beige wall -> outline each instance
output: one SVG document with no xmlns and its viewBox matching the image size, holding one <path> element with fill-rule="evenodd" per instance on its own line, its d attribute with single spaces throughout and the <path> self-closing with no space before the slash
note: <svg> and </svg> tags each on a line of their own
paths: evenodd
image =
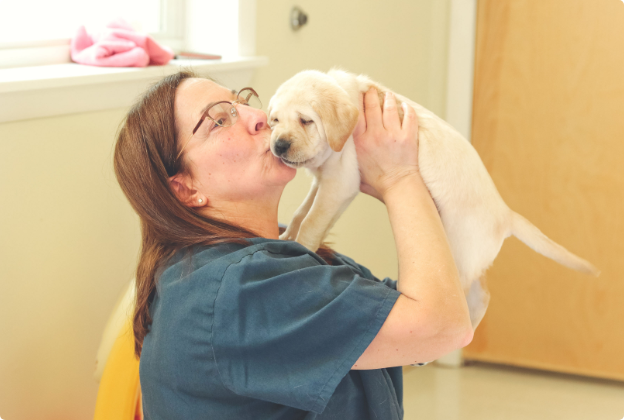
<svg viewBox="0 0 624 420">
<path fill-rule="evenodd" d="M 117 297 L 133 273 L 139 239 L 137 220 L 118 187 L 112 171 L 112 151 L 114 135 L 125 109 L 0 124 L 0 178 L 2 182 L 2 203 L 0 210 L 0 417 L 7 419 L 85 419 L 92 416 L 97 386 L 93 379 L 94 360 L 103 327 Z"/>
<path fill-rule="evenodd" d="M 97 388 L 92 378 L 95 355 L 104 324 L 120 292 L 133 273 L 139 241 L 137 220 L 121 193 L 113 176 L 111 160 L 114 135 L 126 109 L 0 124 L 0 170 L 3 200 L 0 209 L 0 417 L 7 419 L 87 419 L 92 417 Z M 304 0 L 298 3 L 310 15 L 309 25 L 294 33 L 287 24 L 292 3 L 284 0 L 259 0 L 257 54 L 270 57 L 271 65 L 257 72 L 253 83 L 266 103 L 279 84 L 300 70 L 307 68 L 326 70 L 335 64 L 351 71 L 365 73 L 443 115 L 445 91 L 447 14 L 448 1 L 444 0 L 392 1 L 355 1 Z M 330 239 L 337 249 L 372 269 L 376 275 L 396 277 L 396 261 L 393 243 L 384 207 L 369 197 L 359 196 L 337 224 Z M 309 179 L 302 171 L 286 190 L 280 210 L 280 220 L 286 223 L 308 190 Z"/>
</svg>

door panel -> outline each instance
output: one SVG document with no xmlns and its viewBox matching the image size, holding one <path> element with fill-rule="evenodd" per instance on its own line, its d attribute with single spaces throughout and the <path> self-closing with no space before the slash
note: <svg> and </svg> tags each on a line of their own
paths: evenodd
<svg viewBox="0 0 624 420">
<path fill-rule="evenodd" d="M 492 296 L 489 309 L 472 342 L 464 351 L 465 358 L 624 380 L 624 23 L 624 3 L 620 0 L 547 0 L 543 1 L 479 0 L 478 9 L 472 140 L 507 204 L 515 211 L 528 218 L 549 237 L 597 266 L 603 273 L 596 278 L 571 271 L 536 253 L 513 237 L 506 241 L 497 259 L 486 275 Z"/>
</svg>

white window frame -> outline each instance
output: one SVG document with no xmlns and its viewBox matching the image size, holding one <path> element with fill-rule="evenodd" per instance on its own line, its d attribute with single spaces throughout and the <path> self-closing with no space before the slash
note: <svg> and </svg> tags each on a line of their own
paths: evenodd
<svg viewBox="0 0 624 420">
<path fill-rule="evenodd" d="M 185 38 L 184 28 L 186 15 L 186 0 L 161 0 L 161 10 L 165 17 L 161 22 L 161 32 L 152 35 L 158 42 L 168 46 L 176 52 L 182 51 L 184 48 Z"/>
</svg>

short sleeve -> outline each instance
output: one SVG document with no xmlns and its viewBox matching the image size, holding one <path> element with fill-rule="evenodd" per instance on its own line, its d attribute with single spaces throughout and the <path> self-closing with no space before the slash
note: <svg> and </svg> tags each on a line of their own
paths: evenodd
<svg viewBox="0 0 624 420">
<path fill-rule="evenodd" d="M 372 274 L 372 272 L 366 267 L 357 263 L 352 259 L 344 255 L 338 253 L 336 254 L 342 262 L 353 267 L 357 270 L 366 278 L 373 279 L 379 281 L 383 283 L 387 286 L 397 291 L 397 281 L 387 277 L 382 280 L 380 280 Z"/>
<path fill-rule="evenodd" d="M 377 334 L 399 296 L 398 292 L 384 282 L 365 278 L 348 265 L 331 266 L 324 263 L 302 250 L 285 253 L 263 248 L 246 255 L 225 270 L 214 305 L 212 344 L 215 359 L 223 384 L 237 394 L 285 405 L 303 410 L 321 413 L 340 382 Z"/>
</svg>

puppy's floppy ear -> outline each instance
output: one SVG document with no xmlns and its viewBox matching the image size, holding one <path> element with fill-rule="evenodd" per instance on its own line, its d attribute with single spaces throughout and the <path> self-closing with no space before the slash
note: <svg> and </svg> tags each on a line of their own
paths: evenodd
<svg viewBox="0 0 624 420">
<path fill-rule="evenodd" d="M 336 152 L 341 151 L 350 135 L 351 135 L 357 123 L 359 115 L 358 109 L 349 99 L 348 95 L 344 92 L 332 89 L 323 90 L 319 96 L 319 101 L 312 105 L 314 110 L 318 115 L 322 122 L 329 146 Z"/>
</svg>

